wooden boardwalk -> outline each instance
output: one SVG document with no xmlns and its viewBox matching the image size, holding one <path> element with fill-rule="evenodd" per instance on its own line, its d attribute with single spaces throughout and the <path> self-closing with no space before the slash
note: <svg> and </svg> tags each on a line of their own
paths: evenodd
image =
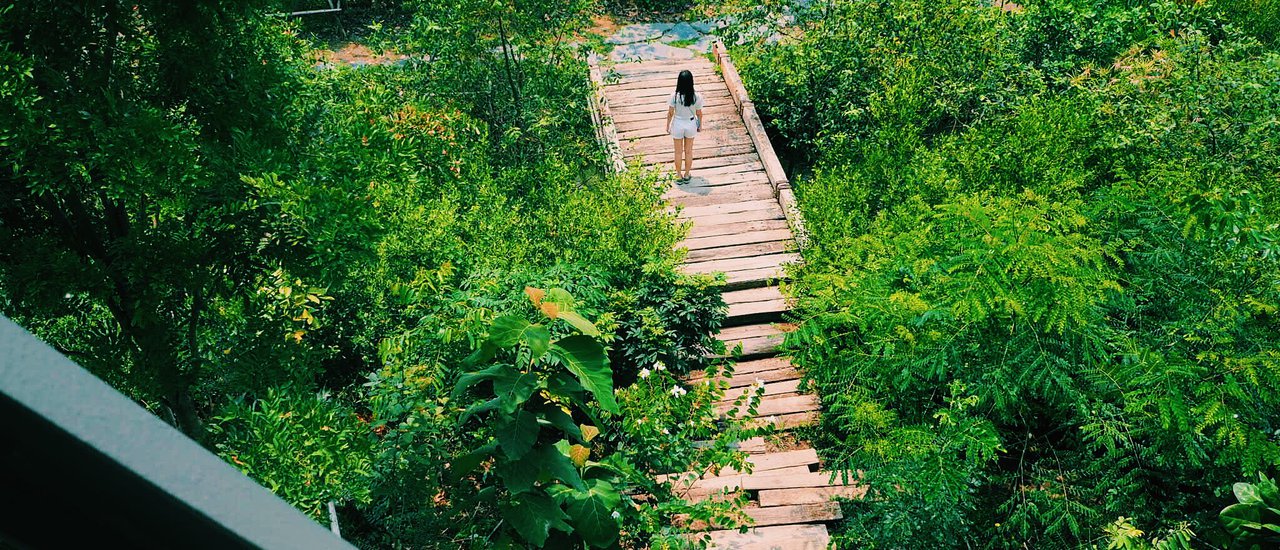
<svg viewBox="0 0 1280 550">
<path fill-rule="evenodd" d="M 722 406 L 727 412 L 735 398 L 755 384 L 764 383 L 764 393 L 755 422 L 771 422 L 781 431 L 815 422 L 820 409 L 818 397 L 798 392 L 801 374 L 777 349 L 790 325 L 783 322 L 790 305 L 776 284 L 785 277 L 785 264 L 799 261 L 797 234 L 803 237 L 803 228 L 788 181 L 731 61 L 721 46 L 716 48 L 713 62 L 706 59 L 629 63 L 602 67 L 592 62 L 592 77 L 599 87 L 595 111 L 602 137 L 613 150 L 615 167 L 621 171 L 629 162 L 673 174 L 673 143 L 664 126 L 668 100 L 680 70 L 693 71 L 696 89 L 704 98 L 704 126 L 696 140 L 691 182 L 672 185 L 664 197 L 692 227 L 682 246 L 689 249 L 682 269 L 692 273 L 724 272 L 727 282 L 723 295 L 729 307 L 728 319 L 718 337 L 731 349 L 741 346 L 741 355 Z M 740 442 L 751 455 L 752 472 L 721 471 L 719 476 L 670 475 L 677 492 L 692 500 L 713 498 L 728 491 L 747 491 L 751 501 L 746 511 L 755 526 L 746 533 L 709 526 L 697 526 L 710 532 L 713 549 L 823 549 L 829 545 L 826 523 L 842 517 L 833 497 L 860 497 L 866 489 L 832 480 L 830 473 L 820 471 L 817 453 L 803 444 L 797 449 L 770 452 L 762 440 Z"/>
</svg>

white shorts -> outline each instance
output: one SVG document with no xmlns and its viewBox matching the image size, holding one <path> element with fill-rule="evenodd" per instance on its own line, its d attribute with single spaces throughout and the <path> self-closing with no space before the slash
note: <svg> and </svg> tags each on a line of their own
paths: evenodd
<svg viewBox="0 0 1280 550">
<path fill-rule="evenodd" d="M 684 118 L 676 118 L 672 120 L 670 129 L 673 139 L 683 139 L 696 137 L 698 130 L 697 118 L 682 119 Z"/>
</svg>

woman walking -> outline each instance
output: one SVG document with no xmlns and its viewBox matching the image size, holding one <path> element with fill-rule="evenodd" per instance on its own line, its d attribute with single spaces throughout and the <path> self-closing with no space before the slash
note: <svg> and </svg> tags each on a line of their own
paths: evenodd
<svg viewBox="0 0 1280 550">
<path fill-rule="evenodd" d="M 702 115 L 703 99 L 695 92 L 693 74 L 688 70 L 683 70 L 678 75 L 676 89 L 669 100 L 669 108 L 667 116 L 667 127 L 674 140 L 674 161 L 676 174 L 679 181 L 685 182 L 691 178 L 694 140 L 702 125 Z"/>
</svg>

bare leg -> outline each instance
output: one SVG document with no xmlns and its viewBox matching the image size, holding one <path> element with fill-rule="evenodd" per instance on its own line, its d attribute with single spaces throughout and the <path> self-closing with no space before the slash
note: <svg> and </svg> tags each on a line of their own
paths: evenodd
<svg viewBox="0 0 1280 550">
<path fill-rule="evenodd" d="M 694 138 L 688 138 L 684 140 L 684 158 L 685 164 L 684 175 L 687 179 L 691 177 L 691 172 L 694 156 L 693 152 L 694 144 Z"/>
<path fill-rule="evenodd" d="M 678 178 L 682 176 L 681 166 L 683 161 L 683 155 L 685 151 L 684 142 L 692 140 L 680 139 L 674 139 L 674 157 L 675 171 Z"/>
</svg>

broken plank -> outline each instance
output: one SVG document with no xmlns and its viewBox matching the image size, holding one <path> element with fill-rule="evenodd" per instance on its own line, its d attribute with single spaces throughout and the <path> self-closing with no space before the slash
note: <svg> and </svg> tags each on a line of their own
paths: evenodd
<svg viewBox="0 0 1280 550">
<path fill-rule="evenodd" d="M 755 415 L 759 417 L 774 416 L 783 416 L 820 410 L 820 401 L 815 395 L 795 395 L 793 396 L 767 396 L 761 399 L 757 406 Z M 740 408 L 731 402 L 718 404 L 716 409 L 722 414 L 734 409 L 744 412 L 748 409 L 744 403 Z"/>
</svg>

